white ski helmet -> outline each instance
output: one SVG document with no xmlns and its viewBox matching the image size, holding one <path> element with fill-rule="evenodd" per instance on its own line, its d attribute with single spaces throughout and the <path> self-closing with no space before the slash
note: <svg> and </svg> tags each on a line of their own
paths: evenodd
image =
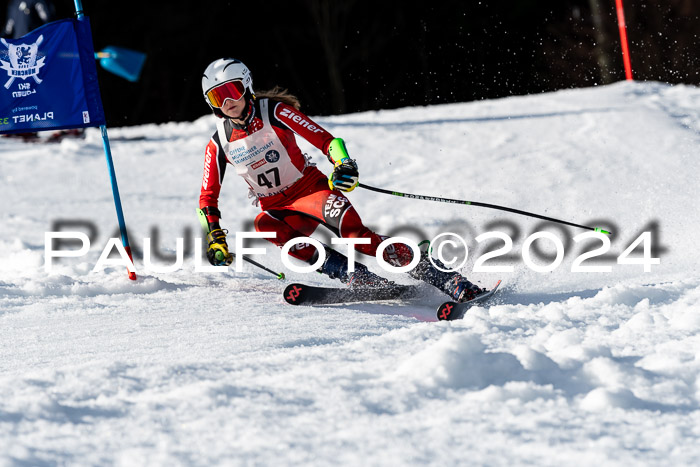
<svg viewBox="0 0 700 467">
<path fill-rule="evenodd" d="M 202 77 L 202 89 L 205 100 L 210 107 L 218 116 L 220 112 L 219 106 L 213 104 L 208 93 L 213 89 L 225 83 L 240 80 L 244 89 L 251 94 L 245 98 L 255 97 L 252 85 L 252 77 L 250 72 L 246 65 L 239 60 L 230 58 L 221 58 L 209 64 L 205 70 Z"/>
</svg>

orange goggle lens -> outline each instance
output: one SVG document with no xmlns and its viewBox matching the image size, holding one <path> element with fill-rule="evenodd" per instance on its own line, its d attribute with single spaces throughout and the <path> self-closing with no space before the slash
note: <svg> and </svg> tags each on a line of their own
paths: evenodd
<svg viewBox="0 0 700 467">
<path fill-rule="evenodd" d="M 206 93 L 207 98 L 213 107 L 219 108 L 222 107 L 225 100 L 228 99 L 232 99 L 236 101 L 240 100 L 245 94 L 245 88 L 241 80 L 234 80 L 222 84 L 210 90 Z"/>
</svg>

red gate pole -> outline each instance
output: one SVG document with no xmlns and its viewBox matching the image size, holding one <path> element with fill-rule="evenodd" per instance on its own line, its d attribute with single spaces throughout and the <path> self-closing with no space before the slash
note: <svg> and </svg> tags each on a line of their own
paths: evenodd
<svg viewBox="0 0 700 467">
<path fill-rule="evenodd" d="M 626 76 L 626 80 L 633 80 L 632 73 L 628 44 L 623 6 L 622 0 L 616 0 L 616 5 L 618 21 L 618 25 L 620 34 L 625 72 Z"/>
</svg>

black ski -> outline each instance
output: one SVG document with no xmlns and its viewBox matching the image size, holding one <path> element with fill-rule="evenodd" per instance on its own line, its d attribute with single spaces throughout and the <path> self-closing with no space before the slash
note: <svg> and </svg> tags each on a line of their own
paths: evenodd
<svg viewBox="0 0 700 467">
<path fill-rule="evenodd" d="M 501 283 L 500 279 L 493 288 L 477 296 L 473 299 L 469 301 L 460 303 L 454 302 L 446 302 L 439 306 L 437 312 L 437 316 L 438 320 L 455 320 L 463 318 L 468 309 L 475 305 L 488 299 L 495 293 Z"/>
<path fill-rule="evenodd" d="M 418 290 L 416 286 L 408 285 L 399 285 L 385 286 L 374 288 L 354 288 L 320 287 L 297 283 L 292 283 L 285 288 L 283 295 L 285 301 L 290 304 L 295 305 L 317 305 L 389 300 L 401 298 L 409 298 L 415 296 Z"/>
</svg>

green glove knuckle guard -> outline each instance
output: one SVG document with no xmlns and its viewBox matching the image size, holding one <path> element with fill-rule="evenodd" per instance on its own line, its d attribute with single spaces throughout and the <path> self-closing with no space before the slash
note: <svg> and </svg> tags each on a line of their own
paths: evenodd
<svg viewBox="0 0 700 467">
<path fill-rule="evenodd" d="M 329 178 L 329 185 L 330 189 L 336 189 L 349 192 L 353 190 L 359 183 L 359 174 L 357 165 L 355 161 L 349 157 L 344 141 L 340 138 L 336 138 L 331 141 L 329 147 L 328 156 L 330 161 L 334 164 L 334 169 Z"/>
</svg>

